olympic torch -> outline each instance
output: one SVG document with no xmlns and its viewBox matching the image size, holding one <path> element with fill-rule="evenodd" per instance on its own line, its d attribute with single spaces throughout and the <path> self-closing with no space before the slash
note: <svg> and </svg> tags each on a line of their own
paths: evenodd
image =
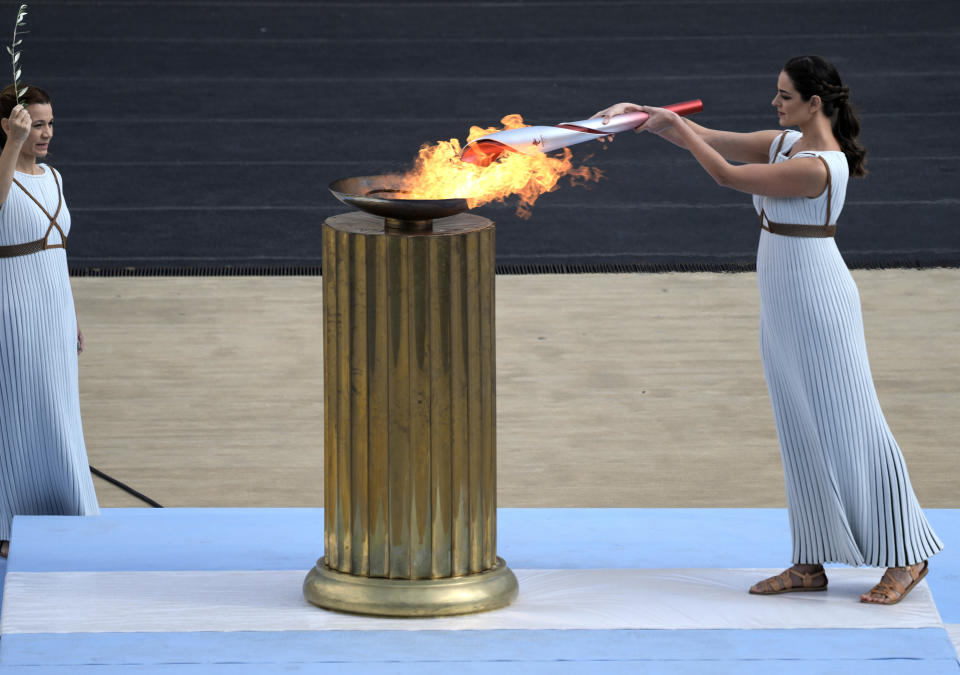
<svg viewBox="0 0 960 675">
<path fill-rule="evenodd" d="M 605 126 L 600 117 L 548 126 L 533 126 L 499 131 L 474 140 L 462 150 L 461 160 L 486 167 L 505 152 L 517 152 L 526 154 L 545 153 L 587 141 L 608 137 L 616 133 L 637 128 L 649 118 L 648 114 L 639 111 L 615 116 Z M 703 111 L 702 101 L 698 99 L 669 105 L 663 107 L 683 116 Z"/>
</svg>

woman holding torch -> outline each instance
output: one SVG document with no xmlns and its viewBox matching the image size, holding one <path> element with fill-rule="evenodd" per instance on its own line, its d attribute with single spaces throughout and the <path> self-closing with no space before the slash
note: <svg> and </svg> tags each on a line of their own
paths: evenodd
<svg viewBox="0 0 960 675">
<path fill-rule="evenodd" d="M 13 84 L 0 92 L 0 273 L 0 556 L 7 557 L 13 515 L 27 514 L 93 515 L 99 510 L 89 470 L 81 422 L 78 383 L 78 354 L 83 350 L 83 337 L 78 328 L 65 254 L 71 221 L 63 196 L 61 177 L 53 168 L 39 161 L 46 157 L 53 134 L 53 115 L 49 94 L 30 85 L 19 101 Z"/>
<path fill-rule="evenodd" d="M 637 131 L 648 131 L 688 150 L 719 185 L 752 194 L 761 225 L 757 269 L 761 303 L 760 348 L 782 454 L 793 543 L 793 567 L 754 585 L 749 592 L 759 595 L 826 590 L 828 582 L 823 563 L 834 562 L 887 568 L 879 583 L 860 597 L 866 603 L 896 604 L 927 574 L 928 558 L 943 549 L 915 498 L 901 452 L 884 418 L 869 370 L 858 290 L 833 240 L 836 220 L 843 207 L 848 176 L 865 176 L 865 149 L 858 143 L 859 123 L 835 66 L 820 56 L 790 58 L 779 75 L 774 104 L 782 127 L 798 130 L 733 133 L 705 128 L 664 109 L 621 102 L 594 115 L 607 120 L 617 114 L 642 110 L 650 117 Z"/>
</svg>

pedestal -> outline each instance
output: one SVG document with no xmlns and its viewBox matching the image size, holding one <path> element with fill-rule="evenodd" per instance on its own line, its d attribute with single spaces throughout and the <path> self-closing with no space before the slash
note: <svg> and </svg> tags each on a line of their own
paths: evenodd
<svg viewBox="0 0 960 675">
<path fill-rule="evenodd" d="M 356 212 L 331 217 L 323 225 L 323 285 L 325 432 L 325 553 L 303 583 L 306 598 L 318 606 L 341 611 L 390 616 L 435 616 L 482 611 L 508 605 L 518 593 L 515 576 L 496 555 L 495 337 L 494 322 L 494 226 L 490 220 L 466 213 L 405 230 L 386 226 L 384 219 Z"/>
</svg>

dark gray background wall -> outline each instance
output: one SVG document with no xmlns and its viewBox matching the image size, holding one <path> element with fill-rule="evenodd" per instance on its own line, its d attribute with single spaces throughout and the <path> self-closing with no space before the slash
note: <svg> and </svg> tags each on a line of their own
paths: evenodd
<svg viewBox="0 0 960 675">
<path fill-rule="evenodd" d="M 70 261 L 76 271 L 127 266 L 140 269 L 241 266 L 283 269 L 320 265 L 320 222 L 344 209 L 325 188 L 335 178 L 403 168 L 425 141 L 465 136 L 470 124 L 493 125 L 506 113 L 520 112 L 532 124 L 581 119 L 621 99 L 656 104 L 702 97 L 706 108 L 698 122 L 735 131 L 777 127 L 770 103 L 781 63 L 797 53 L 819 53 L 836 62 L 861 113 L 871 175 L 851 183 L 837 241 L 850 264 L 956 264 L 960 257 L 957 228 L 960 109 L 960 5 L 950 1 L 745 1 L 313 2 L 36 0 L 31 5 L 23 54 L 24 79 L 47 88 L 54 98 L 57 131 L 50 163 L 62 170 L 74 222 Z M 519 220 L 508 205 L 477 209 L 498 222 L 498 261 L 502 264 L 579 264 L 750 265 L 759 230 L 748 196 L 718 187 L 683 151 L 653 137 L 624 134 L 605 150 L 593 143 L 577 146 L 577 158 L 605 170 L 606 179 L 589 189 L 565 187 L 540 199 L 530 220 Z M 18 3 L 2 3 L 11 27 Z"/>
</svg>

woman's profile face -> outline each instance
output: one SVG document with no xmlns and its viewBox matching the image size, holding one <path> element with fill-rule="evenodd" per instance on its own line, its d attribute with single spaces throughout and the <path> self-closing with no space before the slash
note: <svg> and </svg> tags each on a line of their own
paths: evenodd
<svg viewBox="0 0 960 675">
<path fill-rule="evenodd" d="M 810 115 L 810 106 L 809 101 L 804 102 L 795 88 L 793 82 L 786 72 L 781 72 L 778 78 L 776 95 L 772 101 L 772 105 L 777 109 L 780 125 L 786 127 L 795 126 L 801 121 L 808 119 Z"/>
<path fill-rule="evenodd" d="M 21 154 L 32 157 L 36 160 L 42 159 L 47 155 L 50 141 L 53 135 L 53 115 L 51 105 L 46 103 L 36 103 L 25 106 L 31 118 L 31 130 L 21 149 Z"/>
</svg>

